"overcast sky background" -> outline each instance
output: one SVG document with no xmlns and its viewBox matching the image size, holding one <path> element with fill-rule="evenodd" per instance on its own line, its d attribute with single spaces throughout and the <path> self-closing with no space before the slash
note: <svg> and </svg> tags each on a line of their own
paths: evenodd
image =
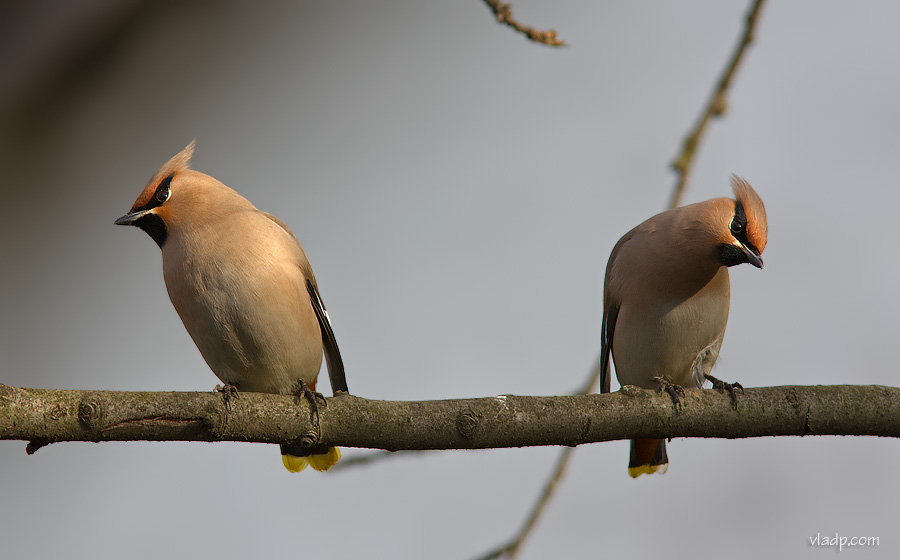
<svg viewBox="0 0 900 560">
<path fill-rule="evenodd" d="M 197 138 L 193 167 L 221 180 L 291 226 L 312 262 L 341 347 L 352 393 L 369 398 L 405 400 L 568 393 L 583 383 L 599 348 L 603 274 L 610 249 L 625 231 L 664 208 L 675 180 L 669 166 L 738 39 L 748 2 L 513 2 L 516 17 L 527 24 L 557 29 L 570 48 L 540 47 L 496 23 L 482 2 L 95 2 L 73 11 L 62 3 L 8 4 L 2 55 L 2 167 L 0 381 L 14 386 L 117 390 L 209 390 L 217 383 L 181 324 L 164 291 L 159 250 L 143 231 L 114 227 L 159 165 Z M 900 141 L 900 2 L 777 1 L 765 6 L 754 44 L 734 84 L 727 115 L 713 124 L 698 155 L 686 203 L 730 194 L 729 173 L 746 177 L 766 202 L 770 231 L 764 269 L 732 268 L 732 310 L 716 376 L 751 386 L 854 383 L 896 385 L 900 260 L 895 257 Z M 325 474 L 287 474 L 273 445 L 162 443 L 55 444 L 26 457 L 23 442 L 0 441 L 0 535 L 5 558 L 325 557 L 472 558 L 516 532 L 559 452 L 556 448 L 444 452 L 395 458 L 372 467 Z M 744 440 L 674 440 L 667 475 L 629 479 L 627 441 L 582 446 L 522 557 L 820 558 L 834 553 L 809 547 L 816 533 L 881 537 L 878 549 L 853 553 L 896 557 L 899 442 L 886 438 L 812 437 Z"/>
</svg>

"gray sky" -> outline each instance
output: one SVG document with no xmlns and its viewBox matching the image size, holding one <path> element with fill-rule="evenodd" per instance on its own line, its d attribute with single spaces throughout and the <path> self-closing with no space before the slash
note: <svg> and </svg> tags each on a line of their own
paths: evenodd
<svg viewBox="0 0 900 560">
<path fill-rule="evenodd" d="M 135 390 L 209 390 L 217 383 L 168 303 L 157 246 L 139 230 L 114 227 L 157 167 L 196 137 L 194 167 L 226 183 L 291 226 L 307 250 L 333 320 L 353 394 L 378 399 L 436 399 L 504 394 L 558 395 L 579 387 L 598 353 L 603 275 L 609 251 L 624 232 L 664 207 L 675 179 L 668 167 L 737 40 L 747 2 L 513 2 L 517 18 L 539 27 L 554 27 L 572 47 L 558 51 L 533 44 L 496 23 L 479 0 L 460 2 L 153 3 L 139 10 L 114 43 L 53 87 L 35 113 L 7 104 L 4 111 L 25 116 L 0 131 L 3 167 L 1 383 L 27 387 Z M 852 383 L 896 385 L 899 259 L 894 258 L 900 109 L 898 2 L 780 1 L 765 7 L 755 43 L 734 85 L 727 117 L 714 123 L 700 151 L 685 202 L 730 195 L 729 173 L 746 177 L 766 202 L 771 233 L 763 272 L 748 266 L 732 269 L 732 314 L 716 375 L 749 386 Z M 395 459 L 370 468 L 327 474 L 287 474 L 273 445 L 185 443 L 55 444 L 27 457 L 22 442 L 0 442 L 0 469 L 6 482 L 0 512 L 4 557 L 174 558 L 309 555 L 327 557 L 469 558 L 499 543 L 516 531 L 559 452 L 551 448 L 436 453 Z M 818 533 L 880 537 L 879 555 L 895 557 L 898 442 L 891 439 L 813 437 L 745 440 L 673 440 L 667 475 L 628 479 L 626 441 L 579 447 L 568 474 L 522 557 L 573 557 L 823 557 L 808 541 Z M 23 49 L 44 29 L 21 26 L 4 49 Z"/>
</svg>

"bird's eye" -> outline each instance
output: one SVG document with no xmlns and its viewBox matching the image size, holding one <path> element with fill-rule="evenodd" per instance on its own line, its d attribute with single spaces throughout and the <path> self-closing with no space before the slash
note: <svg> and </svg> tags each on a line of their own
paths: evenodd
<svg viewBox="0 0 900 560">
<path fill-rule="evenodd" d="M 170 193 L 168 188 L 164 188 L 157 190 L 155 196 L 156 200 L 161 204 L 165 202 L 168 198 Z"/>
<path fill-rule="evenodd" d="M 732 233 L 735 235 L 737 235 L 744 231 L 744 223 L 738 219 L 734 219 L 731 224 L 730 228 Z"/>
</svg>

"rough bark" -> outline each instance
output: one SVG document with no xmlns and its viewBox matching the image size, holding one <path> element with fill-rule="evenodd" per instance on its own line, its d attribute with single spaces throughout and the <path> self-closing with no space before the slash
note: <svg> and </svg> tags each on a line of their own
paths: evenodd
<svg viewBox="0 0 900 560">
<path fill-rule="evenodd" d="M 15 388 L 0 384 L 0 439 L 28 440 L 30 452 L 49 443 L 65 441 L 237 441 L 357 447 L 391 450 L 465 449 L 578 444 L 641 437 L 700 437 L 737 438 L 792 435 L 851 435 L 900 436 L 900 389 L 882 386 L 788 386 L 747 389 L 734 409 L 728 396 L 709 389 L 686 395 L 682 414 L 676 414 L 668 395 L 631 387 L 612 394 L 547 397 L 512 396 L 415 402 L 371 400 L 344 394 L 327 399 L 327 406 L 319 405 L 319 429 L 307 402 L 285 396 L 244 392 L 231 400 L 230 411 L 219 393 L 82 391 Z"/>
</svg>

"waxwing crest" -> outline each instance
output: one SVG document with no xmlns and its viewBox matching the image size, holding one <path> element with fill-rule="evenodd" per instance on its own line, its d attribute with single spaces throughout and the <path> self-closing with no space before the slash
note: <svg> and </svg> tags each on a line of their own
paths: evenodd
<svg viewBox="0 0 900 560">
<path fill-rule="evenodd" d="M 148 182 L 144 190 L 135 202 L 133 208 L 137 208 L 142 207 L 147 204 L 154 195 L 156 188 L 162 180 L 178 171 L 189 169 L 189 165 L 195 148 L 196 140 L 192 140 L 186 147 L 159 168 Z"/>
<path fill-rule="evenodd" d="M 768 230 L 765 206 L 760 197 L 748 182 L 736 175 L 731 175 L 732 186 L 737 202 L 742 205 L 747 219 L 746 234 L 749 241 L 761 254 L 767 243 Z"/>
</svg>

